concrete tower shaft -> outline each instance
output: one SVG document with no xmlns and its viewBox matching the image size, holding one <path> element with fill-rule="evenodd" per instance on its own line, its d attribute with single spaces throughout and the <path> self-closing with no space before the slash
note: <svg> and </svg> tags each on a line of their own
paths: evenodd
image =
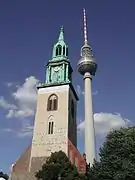
<svg viewBox="0 0 135 180">
<path fill-rule="evenodd" d="M 85 9 L 83 10 L 84 14 L 84 44 L 82 48 L 81 49 L 81 58 L 78 63 L 77 67 L 80 74 L 83 75 L 84 83 L 84 93 L 85 111 L 85 146 L 86 160 L 88 164 L 90 163 L 91 167 L 95 158 L 96 160 L 96 154 L 95 141 L 95 137 L 94 120 L 93 116 L 92 99 L 92 90 L 91 86 L 92 82 L 92 76 L 94 76 L 96 72 L 97 68 L 97 65 L 95 61 L 92 53 L 92 49 L 90 45 L 89 46 L 87 37 L 86 20 L 86 16 Z"/>
</svg>

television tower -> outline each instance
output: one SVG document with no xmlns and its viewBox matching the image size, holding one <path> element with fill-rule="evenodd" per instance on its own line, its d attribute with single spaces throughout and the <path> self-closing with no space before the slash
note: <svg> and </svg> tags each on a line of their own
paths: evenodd
<svg viewBox="0 0 135 180">
<path fill-rule="evenodd" d="M 95 74 L 97 69 L 97 65 L 95 61 L 92 53 L 92 49 L 90 45 L 88 44 L 87 33 L 86 18 L 86 14 L 85 9 L 83 9 L 84 17 L 84 44 L 81 49 L 81 58 L 78 63 L 77 65 L 78 71 L 83 77 L 84 81 L 84 93 L 85 111 L 85 118 L 84 122 L 85 124 L 84 128 L 85 132 L 85 146 L 86 162 L 92 166 L 94 161 L 94 159 L 96 159 L 95 135 L 94 122 L 93 110 L 92 103 L 92 87 L 91 89 L 92 82 L 92 78 Z"/>
</svg>

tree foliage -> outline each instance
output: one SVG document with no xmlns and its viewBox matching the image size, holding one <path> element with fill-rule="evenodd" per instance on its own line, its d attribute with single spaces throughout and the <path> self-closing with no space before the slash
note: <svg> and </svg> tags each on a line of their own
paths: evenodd
<svg viewBox="0 0 135 180">
<path fill-rule="evenodd" d="M 0 178 L 5 178 L 3 179 L 8 180 L 9 178 L 9 176 L 1 171 L 0 172 Z"/>
<path fill-rule="evenodd" d="M 100 162 L 95 162 L 92 168 L 90 168 L 89 173 L 89 179 L 94 180 L 135 180 L 135 127 L 131 127 L 127 128 L 122 128 L 119 130 L 115 130 L 111 132 L 108 134 L 105 142 L 100 150 L 100 155 L 99 153 L 100 158 Z"/>
<path fill-rule="evenodd" d="M 66 180 L 75 180 L 82 179 L 86 178 L 84 176 L 79 174 L 75 165 L 71 164 L 71 163 L 65 153 L 61 151 L 53 153 L 52 153 L 50 157 L 42 167 L 43 168 L 36 173 L 36 178 L 39 180 L 59 180 L 57 179 Z"/>
</svg>

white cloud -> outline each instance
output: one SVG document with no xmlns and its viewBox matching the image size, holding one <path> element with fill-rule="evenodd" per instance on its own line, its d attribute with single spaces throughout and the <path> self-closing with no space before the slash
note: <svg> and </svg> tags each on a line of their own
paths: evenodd
<svg viewBox="0 0 135 180">
<path fill-rule="evenodd" d="M 10 82 L 6 82 L 8 83 L 5 83 L 7 87 L 10 87 L 14 85 L 14 83 Z"/>
<path fill-rule="evenodd" d="M 18 87 L 18 83 L 16 82 L 5 82 L 7 83 L 3 83 L 9 88 L 14 87 L 12 88 L 16 87 L 17 88 Z"/>
<path fill-rule="evenodd" d="M 20 127 L 22 128 L 17 130 L 10 128 L 0 128 L 0 132 L 3 132 L 7 134 L 7 133 L 11 133 L 15 135 L 17 137 L 22 138 L 27 137 L 31 137 L 33 132 L 33 126 L 28 124 L 24 125 L 23 127 Z"/>
<path fill-rule="evenodd" d="M 17 108 L 16 105 L 8 103 L 4 98 L 2 95 L 0 98 L 0 107 L 4 108 L 5 109 L 16 109 Z"/>
<path fill-rule="evenodd" d="M 130 120 L 124 118 L 119 114 L 106 113 L 100 112 L 102 113 L 96 113 L 94 114 L 95 130 L 97 135 L 104 135 L 110 131 L 110 130 L 115 129 L 119 129 L 120 127 L 124 127 L 130 124 Z M 84 129 L 84 121 L 82 121 L 78 126 L 78 130 L 83 131 Z"/>
<path fill-rule="evenodd" d="M 24 83 L 23 84 L 16 87 L 16 91 L 14 93 L 13 91 L 12 97 L 13 97 L 16 104 L 17 104 L 15 109 L 13 105 L 12 106 L 10 105 L 5 101 L 5 103 L 3 103 L 3 107 L 6 107 L 7 104 L 9 110 L 6 116 L 8 118 L 16 117 L 17 118 L 24 118 L 29 117 L 34 115 L 35 111 L 37 95 L 36 90 L 36 86 L 39 81 L 33 76 L 29 76 L 31 77 L 26 78 Z M 2 100 L 4 100 L 3 98 Z"/>
<path fill-rule="evenodd" d="M 22 103 L 26 105 L 30 105 L 36 102 L 36 96 L 37 98 L 36 90 L 36 86 L 39 81 L 33 76 L 29 76 L 31 77 L 26 78 L 24 84 L 20 85 L 17 90 L 17 91 L 13 93 L 13 97 L 17 100 L 18 100 L 22 107 Z"/>
<path fill-rule="evenodd" d="M 100 93 L 99 92 L 97 89 L 96 91 L 92 92 L 93 97 L 94 96 Z"/>
<path fill-rule="evenodd" d="M 82 90 L 80 85 L 77 85 L 76 88 L 77 93 L 79 96 L 83 94 L 84 92 Z"/>
<path fill-rule="evenodd" d="M 76 88 L 77 93 L 80 97 L 80 95 L 84 95 L 84 91 L 82 89 L 80 85 L 77 85 Z M 93 91 L 92 94 L 94 96 L 100 93 L 98 92 L 100 91 L 95 90 L 97 91 Z"/>
<path fill-rule="evenodd" d="M 6 115 L 6 118 L 10 118 L 14 117 L 19 118 L 24 118 L 29 117 L 34 115 L 34 109 L 24 108 L 25 109 L 21 109 L 13 110 L 15 109 L 10 109 Z"/>
<path fill-rule="evenodd" d="M 31 137 L 33 132 L 33 126 L 29 124 L 25 124 L 24 128 L 23 126 L 21 130 L 17 132 L 17 136 L 20 138 L 29 137 Z"/>
<path fill-rule="evenodd" d="M 10 128 L 4 128 L 0 130 L 7 133 L 15 132 L 14 131 L 14 130 Z"/>
<path fill-rule="evenodd" d="M 33 76 L 29 76 L 31 77 L 26 78 L 23 84 L 18 85 L 14 83 L 6 83 L 7 87 L 14 86 L 15 89 L 16 87 L 15 93 L 14 91 L 11 95 L 13 99 L 14 103 L 15 104 L 12 104 L 5 100 L 3 96 L 0 97 L 0 107 L 7 110 L 6 118 L 18 118 L 18 119 L 22 118 L 23 120 L 23 125 L 21 125 L 20 129 L 16 130 L 8 128 L 1 128 L 1 131 L 4 132 L 8 133 L 12 133 L 17 136 L 23 138 L 21 137 L 31 136 L 33 131 L 32 120 L 30 123 L 26 123 L 26 119 L 32 117 L 35 113 L 36 104 L 37 96 L 36 86 L 38 83 L 40 81 Z M 21 124 L 21 121 L 20 122 Z"/>
</svg>

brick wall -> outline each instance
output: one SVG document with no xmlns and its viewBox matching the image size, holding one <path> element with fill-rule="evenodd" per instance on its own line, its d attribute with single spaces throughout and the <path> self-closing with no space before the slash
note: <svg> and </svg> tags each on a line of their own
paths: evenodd
<svg viewBox="0 0 135 180">
<path fill-rule="evenodd" d="M 84 173 L 86 172 L 86 162 L 84 158 L 77 149 L 72 143 L 69 139 L 68 144 L 68 155 L 69 159 L 71 162 L 71 163 L 76 165 L 78 169 L 79 172 Z"/>
</svg>

